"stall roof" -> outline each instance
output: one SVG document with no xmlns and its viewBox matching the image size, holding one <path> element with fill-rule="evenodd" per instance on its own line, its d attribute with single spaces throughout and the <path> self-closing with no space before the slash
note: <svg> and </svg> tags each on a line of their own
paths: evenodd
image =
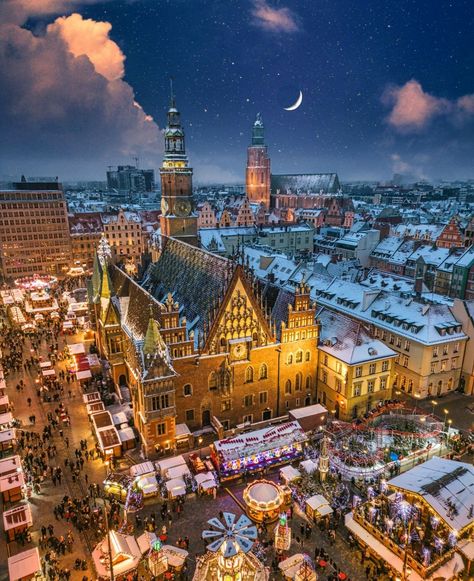
<svg viewBox="0 0 474 581">
<path fill-rule="evenodd" d="M 90 404 L 87 404 L 86 408 L 89 415 L 105 410 L 105 406 L 103 402 L 102 401 L 98 401 Z"/>
<path fill-rule="evenodd" d="M 185 423 L 180 423 L 182 424 L 177 424 L 175 427 L 175 439 L 181 438 L 183 437 L 187 437 L 192 434 L 189 428 Z"/>
<path fill-rule="evenodd" d="M 191 473 L 187 465 L 179 465 L 168 469 L 167 473 L 166 478 L 171 480 L 185 476 L 191 476 Z"/>
<path fill-rule="evenodd" d="M 136 464 L 130 467 L 129 472 L 130 470 L 130 475 L 134 477 L 141 476 L 149 474 L 155 474 L 155 468 L 152 462 L 148 461 L 142 463 Z"/>
<path fill-rule="evenodd" d="M 114 425 L 119 425 L 124 424 L 124 423 L 128 425 L 128 420 L 127 415 L 123 412 L 119 412 L 115 414 L 112 414 L 112 417 Z"/>
<path fill-rule="evenodd" d="M 63 329 L 69 329 L 73 328 L 73 325 L 71 321 L 66 320 L 66 321 L 63 322 Z"/>
<path fill-rule="evenodd" d="M 291 482 L 301 477 L 301 473 L 296 469 L 290 465 L 286 465 L 288 466 L 285 466 L 280 469 L 280 473 L 283 479 L 287 482 Z"/>
<path fill-rule="evenodd" d="M 221 454 L 224 461 L 231 460 L 255 454 L 263 451 L 282 447 L 286 445 L 304 441 L 308 438 L 297 421 L 292 421 L 283 424 L 251 432 L 246 433 L 233 437 L 217 441 L 213 444 L 217 452 Z"/>
<path fill-rule="evenodd" d="M 21 459 L 19 455 L 16 455 L 6 458 L 0 460 L 0 476 L 1 476 L 22 471 Z"/>
<path fill-rule="evenodd" d="M 39 363 L 41 369 L 46 369 L 52 367 L 52 363 L 49 361 L 43 361 Z"/>
<path fill-rule="evenodd" d="M 20 472 L 15 474 L 5 475 L 0 477 L 0 492 L 4 492 L 23 486 L 25 482 L 23 473 Z"/>
<path fill-rule="evenodd" d="M 104 410 L 92 414 L 91 417 L 93 423 L 94 423 L 96 430 L 103 428 L 114 426 L 113 422 L 112 417 L 109 411 Z"/>
<path fill-rule="evenodd" d="M 91 378 L 92 376 L 90 369 L 86 369 L 86 370 L 77 371 L 76 373 L 76 377 L 79 381 Z"/>
<path fill-rule="evenodd" d="M 313 405 L 307 406 L 299 408 L 292 409 L 290 413 L 294 419 L 299 419 L 316 415 L 323 414 L 327 414 L 327 409 L 323 405 L 319 404 L 315 404 Z"/>
<path fill-rule="evenodd" d="M 182 465 L 186 465 L 186 461 L 182 455 L 178 456 L 159 461 L 155 462 L 156 467 L 162 474 L 171 468 Z"/>
<path fill-rule="evenodd" d="M 41 561 L 38 547 L 27 550 L 8 558 L 8 563 L 9 577 L 10 581 L 16 581 L 23 578 L 32 576 L 41 571 Z"/>
<path fill-rule="evenodd" d="M 9 403 L 9 399 L 8 395 L 0 395 L 0 405 L 8 405 Z"/>
<path fill-rule="evenodd" d="M 51 377 L 56 375 L 56 373 L 54 369 L 43 369 L 42 374 L 45 377 Z"/>
<path fill-rule="evenodd" d="M 310 459 L 306 460 L 305 460 L 300 463 L 300 468 L 302 468 L 309 474 L 311 474 L 317 471 L 318 467 L 317 463 Z"/>
<path fill-rule="evenodd" d="M 83 399 L 84 403 L 89 404 L 96 402 L 101 401 L 101 397 L 99 392 L 91 392 L 93 393 L 88 393 L 83 395 Z"/>
<path fill-rule="evenodd" d="M 8 430 L 4 430 L 0 431 L 0 443 L 11 441 L 15 439 L 15 431 L 14 429 L 10 429 Z"/>
<path fill-rule="evenodd" d="M 3 425 L 11 423 L 13 420 L 13 416 L 11 412 L 5 412 L 7 413 L 0 414 L 0 425 Z"/>
<path fill-rule="evenodd" d="M 165 485 L 167 489 L 174 497 L 181 496 L 186 494 L 186 484 L 182 478 L 176 478 L 166 482 Z"/>
<path fill-rule="evenodd" d="M 318 511 L 323 517 L 325 514 L 329 514 L 333 512 L 333 509 L 329 505 L 329 501 L 322 495 L 318 494 L 312 496 L 306 500 L 307 505 L 313 510 Z"/>
<path fill-rule="evenodd" d="M 100 447 L 104 450 L 112 448 L 121 444 L 121 440 L 120 439 L 117 431 L 114 426 L 107 427 L 101 428 L 97 430 L 97 436 L 99 441 Z"/>
<path fill-rule="evenodd" d="M 391 479 L 388 484 L 400 490 L 417 494 L 423 498 L 451 529 L 461 531 L 474 523 L 474 516 L 470 510 L 474 496 L 474 466 L 470 464 L 437 457 L 433 458 Z M 454 505 L 457 510 L 451 510 L 450 505 Z"/>
<path fill-rule="evenodd" d="M 134 440 L 135 438 L 135 434 L 132 427 L 127 427 L 127 428 L 123 428 L 119 430 L 118 431 L 119 437 L 122 443 L 127 441 Z"/>
<path fill-rule="evenodd" d="M 85 352 L 86 352 L 84 343 L 76 343 L 74 344 L 69 344 L 68 347 L 71 354 L 74 355 L 85 354 Z"/>
<path fill-rule="evenodd" d="M 195 480 L 197 484 L 205 489 L 210 488 L 216 487 L 217 485 L 214 476 L 212 472 L 206 472 L 204 473 L 200 473 L 195 475 Z"/>
</svg>

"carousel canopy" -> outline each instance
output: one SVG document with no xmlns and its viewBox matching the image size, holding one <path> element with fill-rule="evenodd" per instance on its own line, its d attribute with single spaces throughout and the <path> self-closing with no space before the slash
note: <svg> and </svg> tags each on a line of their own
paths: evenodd
<svg viewBox="0 0 474 581">
<path fill-rule="evenodd" d="M 208 522 L 214 529 L 203 531 L 202 538 L 208 541 L 212 541 L 207 547 L 208 551 L 213 552 L 221 551 L 225 558 L 232 558 L 240 552 L 248 553 L 252 547 L 257 537 L 257 529 L 245 515 L 241 515 L 236 522 L 236 515 L 228 512 L 223 512 L 224 522 L 217 518 L 210 519 Z"/>
</svg>

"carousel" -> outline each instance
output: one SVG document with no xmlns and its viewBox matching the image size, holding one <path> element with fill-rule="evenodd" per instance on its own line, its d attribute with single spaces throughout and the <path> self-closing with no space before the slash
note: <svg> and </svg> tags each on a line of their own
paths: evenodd
<svg viewBox="0 0 474 581">
<path fill-rule="evenodd" d="M 257 529 L 245 515 L 241 515 L 236 521 L 236 514 L 226 512 L 222 514 L 224 522 L 217 518 L 212 518 L 208 522 L 212 529 L 203 531 L 202 536 L 205 541 L 209 541 L 205 555 L 197 558 L 196 563 L 196 568 L 193 581 L 268 581 L 269 575 L 265 567 L 252 551 L 254 544 L 257 539 Z"/>
<path fill-rule="evenodd" d="M 268 523 L 276 521 L 279 517 L 280 513 L 285 510 L 285 506 L 291 502 L 291 492 L 286 486 L 282 486 L 271 481 L 261 479 L 250 483 L 245 489 L 243 493 L 243 498 L 247 508 L 247 513 L 251 519 L 257 522 L 263 522 Z"/>
</svg>

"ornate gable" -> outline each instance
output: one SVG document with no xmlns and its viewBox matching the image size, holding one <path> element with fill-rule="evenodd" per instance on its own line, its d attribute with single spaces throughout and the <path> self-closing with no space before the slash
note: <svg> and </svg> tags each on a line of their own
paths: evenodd
<svg viewBox="0 0 474 581">
<path fill-rule="evenodd" d="M 105 305 L 103 305 L 103 309 L 101 314 L 101 318 L 105 326 L 120 325 L 120 314 L 117 308 L 112 299 L 108 299 Z M 105 301 L 107 299 L 102 299 Z"/>
<path fill-rule="evenodd" d="M 209 331 L 204 350 L 212 354 L 228 352 L 228 342 L 233 339 L 246 339 L 254 346 L 263 346 L 276 341 L 265 314 L 263 305 L 259 305 L 258 301 L 255 295 L 255 291 L 249 283 L 242 267 L 238 266 L 235 271 L 226 293 L 223 298 Z"/>
</svg>

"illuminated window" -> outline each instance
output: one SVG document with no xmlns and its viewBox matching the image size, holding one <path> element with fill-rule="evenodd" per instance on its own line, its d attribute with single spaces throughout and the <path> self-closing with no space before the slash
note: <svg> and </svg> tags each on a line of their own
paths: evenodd
<svg viewBox="0 0 474 581">
<path fill-rule="evenodd" d="M 260 379 L 266 379 L 268 374 L 268 369 L 266 364 L 262 364 L 260 367 L 259 376 Z"/>
</svg>

